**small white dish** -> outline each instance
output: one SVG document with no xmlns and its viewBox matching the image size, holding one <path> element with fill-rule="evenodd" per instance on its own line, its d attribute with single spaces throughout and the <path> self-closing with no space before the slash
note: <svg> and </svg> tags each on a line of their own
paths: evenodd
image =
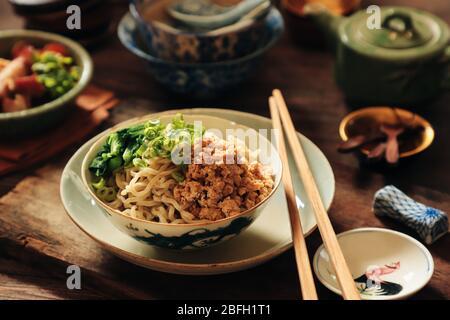
<svg viewBox="0 0 450 320">
<path fill-rule="evenodd" d="M 362 299 L 367 300 L 394 300 L 406 298 L 423 288 L 430 280 L 434 271 L 434 264 L 432 256 L 425 246 L 415 239 L 405 234 L 399 232 L 381 228 L 360 228 L 337 234 L 338 240 Z M 317 250 L 313 260 L 314 272 L 323 285 L 337 294 L 341 294 L 337 280 L 326 250 L 322 244 Z"/>
</svg>

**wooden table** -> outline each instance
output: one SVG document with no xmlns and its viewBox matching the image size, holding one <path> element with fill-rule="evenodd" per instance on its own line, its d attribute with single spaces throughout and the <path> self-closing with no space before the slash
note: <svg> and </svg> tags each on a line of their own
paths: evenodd
<svg viewBox="0 0 450 320">
<path fill-rule="evenodd" d="M 91 50 L 95 65 L 94 83 L 117 93 L 123 102 L 113 112 L 112 116 L 99 130 L 133 116 L 178 107 L 226 107 L 268 116 L 267 98 L 273 88 L 278 87 L 284 92 L 297 128 L 310 138 L 321 148 L 332 164 L 336 177 L 336 196 L 329 213 L 337 233 L 359 227 L 375 226 L 392 228 L 418 237 L 414 233 L 389 220 L 378 220 L 371 211 L 371 203 L 374 192 L 387 184 L 395 184 L 416 199 L 450 212 L 450 125 L 450 94 L 446 95 L 431 105 L 423 106 L 419 112 L 431 121 L 437 132 L 436 140 L 429 150 L 391 171 L 362 167 L 355 156 L 338 154 L 335 148 L 339 140 L 337 132 L 339 121 L 350 110 L 332 78 L 333 57 L 326 52 L 303 49 L 295 46 L 287 34 L 269 53 L 263 66 L 252 79 L 235 91 L 215 101 L 197 102 L 170 94 L 162 88 L 145 72 L 141 61 L 122 47 L 116 37 L 112 37 L 108 42 Z M 59 180 L 62 169 L 69 157 L 84 141 L 80 141 L 78 145 L 48 161 L 25 171 L 0 178 L 0 226 L 0 299 L 42 298 L 46 299 L 89 298 L 218 298 L 297 299 L 299 291 L 292 250 L 265 264 L 250 270 L 227 275 L 194 277 L 165 274 L 144 269 L 120 260 L 102 249 L 72 224 L 65 214 L 59 199 Z M 450 271 L 449 258 L 450 238 L 446 236 L 429 248 L 435 260 L 436 270 L 431 282 L 412 299 L 450 299 L 450 289 L 448 285 Z M 380 4 L 407 4 L 429 10 L 450 22 L 450 3 L 439 0 L 419 1 L 397 0 L 393 1 L 369 1 Z M 71 264 L 81 265 L 83 277 L 83 289 L 70 291 L 66 287 L 66 267 Z M 22 21 L 11 13 L 5 0 L 0 5 L 0 29 L 22 27 Z M 317 230 L 306 240 L 311 256 L 322 242 Z M 340 299 L 318 283 L 320 299 Z M 115 0 L 117 19 L 126 11 L 126 6 Z"/>
</svg>

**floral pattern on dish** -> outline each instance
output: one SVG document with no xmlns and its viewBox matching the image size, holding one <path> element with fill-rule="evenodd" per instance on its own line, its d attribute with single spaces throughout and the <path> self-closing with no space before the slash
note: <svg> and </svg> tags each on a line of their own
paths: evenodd
<svg viewBox="0 0 450 320">
<path fill-rule="evenodd" d="M 366 273 L 355 279 L 355 282 L 360 294 L 374 296 L 382 296 L 395 295 L 401 292 L 403 288 L 402 285 L 384 280 L 381 277 L 384 275 L 390 274 L 401 268 L 400 267 L 400 261 L 398 261 L 393 263 L 382 266 L 376 266 L 368 267 Z"/>
</svg>

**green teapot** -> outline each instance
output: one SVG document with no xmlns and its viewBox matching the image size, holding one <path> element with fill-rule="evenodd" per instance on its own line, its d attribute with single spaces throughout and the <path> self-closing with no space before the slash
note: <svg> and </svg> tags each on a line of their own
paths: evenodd
<svg viewBox="0 0 450 320">
<path fill-rule="evenodd" d="M 360 10 L 349 17 L 336 16 L 321 8 L 316 7 L 308 9 L 314 20 L 324 32 L 336 56 L 335 71 L 336 81 L 350 102 L 368 105 L 417 106 L 435 98 L 445 89 L 450 89 L 450 47 L 449 43 L 450 33 L 448 25 L 441 19 L 427 12 L 407 7 L 375 7 L 373 11 Z M 376 9 L 379 9 L 379 24 L 373 24 L 376 19 Z"/>
</svg>

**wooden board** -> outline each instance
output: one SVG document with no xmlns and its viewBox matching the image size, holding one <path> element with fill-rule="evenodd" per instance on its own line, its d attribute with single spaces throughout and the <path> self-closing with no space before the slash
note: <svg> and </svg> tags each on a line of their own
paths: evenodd
<svg viewBox="0 0 450 320">
<path fill-rule="evenodd" d="M 24 179 L 10 192 L 0 199 L 0 247 L 2 258 L 9 262 L 9 267 L 4 266 L 6 282 L 0 281 L 0 290 L 4 297 L 53 298 L 141 298 L 145 299 L 182 298 L 221 298 L 294 299 L 298 296 L 295 263 L 291 250 L 280 257 L 260 267 L 228 275 L 195 277 L 165 274 L 144 269 L 120 260 L 102 249 L 72 223 L 65 213 L 59 198 L 59 180 L 63 167 L 76 148 Z M 385 226 L 412 234 L 393 221 L 376 219 L 371 210 L 373 192 L 384 185 L 383 175 L 370 175 L 370 187 L 364 185 L 360 174 L 343 165 L 334 166 L 337 183 L 337 193 L 329 214 L 337 233 L 357 227 Z M 430 247 L 436 264 L 436 271 L 430 284 L 414 298 L 450 298 L 450 290 L 445 279 L 450 272 L 448 257 L 449 236 Z M 410 187 L 406 191 L 417 199 L 450 212 L 450 196 L 418 187 Z M 82 269 L 83 290 L 77 292 L 66 289 L 66 267 L 71 264 L 78 264 Z M 308 240 L 310 257 L 322 242 L 317 231 Z M 46 276 L 20 275 L 25 272 L 18 268 L 12 268 L 13 264 L 30 267 L 37 273 Z M 339 298 L 318 284 L 320 298 L 334 299 Z M 115 112 L 114 120 L 122 121 L 122 110 L 130 107 L 129 103 L 125 103 Z M 141 114 L 149 110 L 135 107 L 135 114 Z M 142 105 L 142 101 L 133 101 L 133 105 Z"/>
<path fill-rule="evenodd" d="M 313 140 L 323 151 L 332 164 L 337 180 L 336 197 L 329 214 L 337 233 L 357 227 L 382 226 L 412 234 L 394 221 L 377 219 L 371 211 L 372 198 L 375 191 L 387 184 L 394 184 L 416 199 L 450 212 L 450 127 L 447 122 L 450 117 L 450 93 L 423 107 L 418 112 L 429 120 L 437 131 L 436 140 L 428 151 L 394 169 L 382 170 L 361 166 L 355 156 L 336 153 L 336 146 L 339 140 L 337 132 L 340 119 L 351 110 L 333 80 L 333 58 L 329 53 L 301 48 L 294 45 L 287 35 L 269 52 L 263 65 L 249 81 L 230 94 L 211 101 L 193 101 L 186 97 L 180 97 L 167 92 L 148 74 L 142 61 L 125 49 L 115 37 L 91 50 L 95 66 L 94 83 L 115 92 L 123 101 L 103 128 L 138 115 L 179 107 L 225 107 L 268 116 L 267 99 L 274 87 L 282 88 L 297 129 Z M 299 293 L 293 255 L 291 250 L 270 262 L 250 270 L 227 275 L 194 277 L 165 274 L 144 269 L 125 262 L 104 251 L 73 224 L 65 214 L 59 198 L 59 180 L 62 168 L 79 145 L 51 160 L 19 173 L 0 178 L 0 195 L 6 194 L 0 201 L 0 299 L 45 298 L 113 298 L 174 299 L 199 298 L 296 299 Z M 448 276 L 450 272 L 449 235 L 429 247 L 435 260 L 436 270 L 432 282 L 411 299 L 450 299 Z M 416 6 L 431 11 L 450 23 L 450 3 L 440 0 L 372 0 L 363 4 L 407 5 Z M 82 266 L 82 291 L 71 291 L 66 288 L 66 267 L 72 263 Z M 0 1 L 0 30 L 20 25 L 20 20 L 4 8 L 9 4 Z M 317 230 L 306 240 L 311 257 L 321 243 Z M 338 297 L 318 283 L 319 299 L 337 299 Z M 128 9 L 124 1 L 112 1 L 117 7 L 115 21 Z"/>
</svg>

